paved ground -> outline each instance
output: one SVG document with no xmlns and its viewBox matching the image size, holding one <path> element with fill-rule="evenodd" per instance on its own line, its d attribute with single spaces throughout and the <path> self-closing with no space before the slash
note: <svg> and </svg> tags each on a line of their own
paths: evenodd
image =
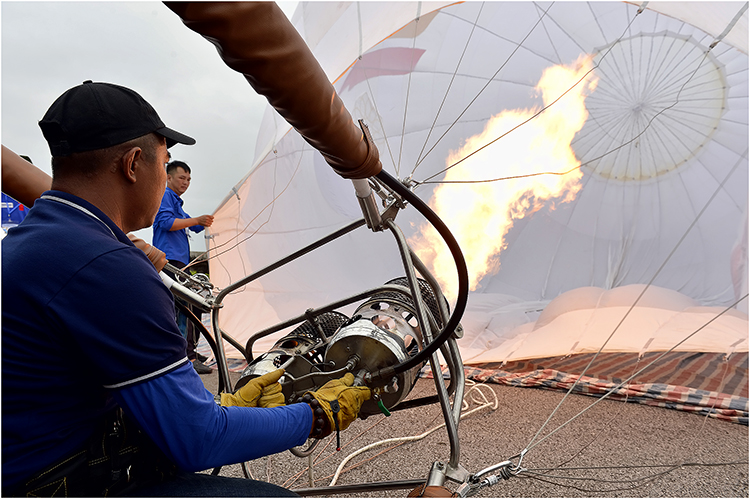
<svg viewBox="0 0 750 499">
<path fill-rule="evenodd" d="M 478 497 L 748 497 L 748 427 L 673 410 L 604 400 L 529 451 L 522 463 L 529 471 L 479 491 Z M 511 457 L 526 447 L 563 397 L 561 392 L 484 384 L 483 392 L 489 401 L 497 400 L 497 410 L 485 408 L 463 419 L 459 427 L 461 465 L 472 474 Z M 312 478 L 315 487 L 328 486 L 340 463 L 352 453 L 368 444 L 391 438 L 419 435 L 443 422 L 439 405 L 395 412 L 388 418 L 379 415 L 356 421 L 341 435 L 343 450 L 336 453 L 331 436 L 315 448 Z M 448 461 L 450 449 L 446 432 L 442 428 L 418 441 L 376 447 L 350 460 L 338 479 L 338 485 L 426 478 L 433 461 Z M 248 467 L 253 477 L 295 489 L 311 488 L 307 458 L 299 458 L 287 452 L 249 462 Z M 590 397 L 575 395 L 568 398 L 535 442 L 597 400 Z M 346 493 L 345 497 L 405 497 L 409 490 L 399 489 L 365 493 Z M 421 379 L 410 396 L 435 394 L 434 380 Z M 201 376 L 207 388 L 213 393 L 217 391 L 218 374 Z M 221 475 L 243 477 L 240 465 L 222 468 Z M 479 406 L 471 403 L 468 411 Z"/>
</svg>

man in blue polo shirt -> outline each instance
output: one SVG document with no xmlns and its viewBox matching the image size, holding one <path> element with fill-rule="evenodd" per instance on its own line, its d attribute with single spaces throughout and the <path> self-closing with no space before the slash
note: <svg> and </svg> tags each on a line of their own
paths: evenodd
<svg viewBox="0 0 750 499">
<path fill-rule="evenodd" d="M 183 209 L 184 200 L 180 197 L 187 191 L 191 181 L 191 168 L 183 161 L 173 161 L 167 164 L 167 182 L 165 192 L 161 202 L 160 208 L 153 225 L 153 244 L 165 252 L 169 263 L 179 269 L 183 269 L 190 261 L 189 230 L 196 233 L 202 232 L 205 227 L 210 227 L 213 222 L 213 216 L 208 215 L 192 218 Z M 187 341 L 187 356 L 199 374 L 209 374 L 213 371 L 202 363 L 206 358 L 199 358 L 195 349 L 198 342 L 198 334 L 193 324 L 181 310 L 176 309 L 176 319 L 181 332 Z M 166 271 L 171 277 L 176 278 L 170 272 Z M 194 310 L 200 318 L 200 311 Z M 191 306 L 183 302 L 186 307 Z"/>
<path fill-rule="evenodd" d="M 2 496 L 109 496 L 122 494 L 152 496 L 293 496 L 290 491 L 268 483 L 194 472 L 228 464 L 246 461 L 303 444 L 309 436 L 321 437 L 348 426 L 371 394 L 369 388 L 354 385 L 351 373 L 307 395 L 303 402 L 284 406 L 278 382 L 282 369 L 257 378 L 234 393 L 215 397 L 206 389 L 185 355 L 185 342 L 174 320 L 174 300 L 148 258 L 125 234 L 152 225 L 166 183 L 167 148 L 177 143 L 194 144 L 194 139 L 166 127 L 152 107 L 136 92 L 114 84 L 86 82 L 65 92 L 52 105 L 39 124 L 52 152 L 52 189 L 42 194 L 21 224 L 10 230 L 2 245 Z M 335 415 L 330 407 L 336 400 L 342 409 Z"/>
</svg>

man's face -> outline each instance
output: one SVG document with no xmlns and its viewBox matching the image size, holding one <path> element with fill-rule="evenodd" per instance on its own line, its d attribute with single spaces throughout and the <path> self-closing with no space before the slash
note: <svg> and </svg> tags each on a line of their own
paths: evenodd
<svg viewBox="0 0 750 499">
<path fill-rule="evenodd" d="M 173 173 L 174 174 L 167 175 L 167 186 L 175 192 L 179 196 L 185 193 L 189 186 L 190 185 L 191 177 L 190 173 L 186 172 L 183 168 L 178 166 Z"/>
</svg>

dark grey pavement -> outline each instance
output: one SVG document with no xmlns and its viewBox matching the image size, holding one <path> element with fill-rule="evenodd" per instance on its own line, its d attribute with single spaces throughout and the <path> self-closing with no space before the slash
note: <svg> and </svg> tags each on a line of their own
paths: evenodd
<svg viewBox="0 0 750 499">
<path fill-rule="evenodd" d="M 479 491 L 477 497 L 748 497 L 748 427 L 669 409 L 604 400 L 595 405 L 581 416 L 529 450 L 522 464 L 529 471 Z M 564 396 L 562 392 L 488 384 L 482 389 L 491 402 L 497 396 L 497 410 L 486 408 L 462 419 L 459 429 L 460 463 L 468 472 L 477 472 L 517 454 L 526 447 Z M 315 487 L 328 486 L 337 469 L 347 456 L 367 445 L 386 439 L 419 435 L 443 423 L 439 405 L 433 405 L 404 411 L 395 411 L 389 418 L 379 415 L 356 421 L 341 435 L 343 450 L 336 453 L 333 437 L 326 439 L 315 449 L 312 479 Z M 433 461 L 448 461 L 450 450 L 445 429 L 440 429 L 417 441 L 379 446 L 351 459 L 338 478 L 337 485 L 426 478 Z M 311 487 L 307 460 L 285 452 L 248 463 L 248 468 L 255 479 L 265 480 L 294 489 Z M 595 398 L 571 394 L 535 442 L 595 402 Z M 337 497 L 405 497 L 409 490 L 389 490 L 369 493 L 349 493 Z M 435 394 L 434 380 L 420 379 L 410 397 Z M 202 375 L 206 388 L 216 394 L 218 374 Z M 239 464 L 221 469 L 221 475 L 244 476 Z M 478 403 L 470 403 L 468 410 L 478 407 Z"/>
</svg>

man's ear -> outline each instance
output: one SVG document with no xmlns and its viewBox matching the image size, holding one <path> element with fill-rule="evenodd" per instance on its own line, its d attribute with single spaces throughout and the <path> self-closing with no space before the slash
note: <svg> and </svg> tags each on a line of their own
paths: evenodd
<svg viewBox="0 0 750 499">
<path fill-rule="evenodd" d="M 135 183 L 138 171 L 139 160 L 141 159 L 142 153 L 142 149 L 139 147 L 134 147 L 129 149 L 121 156 L 120 161 L 119 168 L 122 172 L 127 180 L 132 183 Z"/>
</svg>

